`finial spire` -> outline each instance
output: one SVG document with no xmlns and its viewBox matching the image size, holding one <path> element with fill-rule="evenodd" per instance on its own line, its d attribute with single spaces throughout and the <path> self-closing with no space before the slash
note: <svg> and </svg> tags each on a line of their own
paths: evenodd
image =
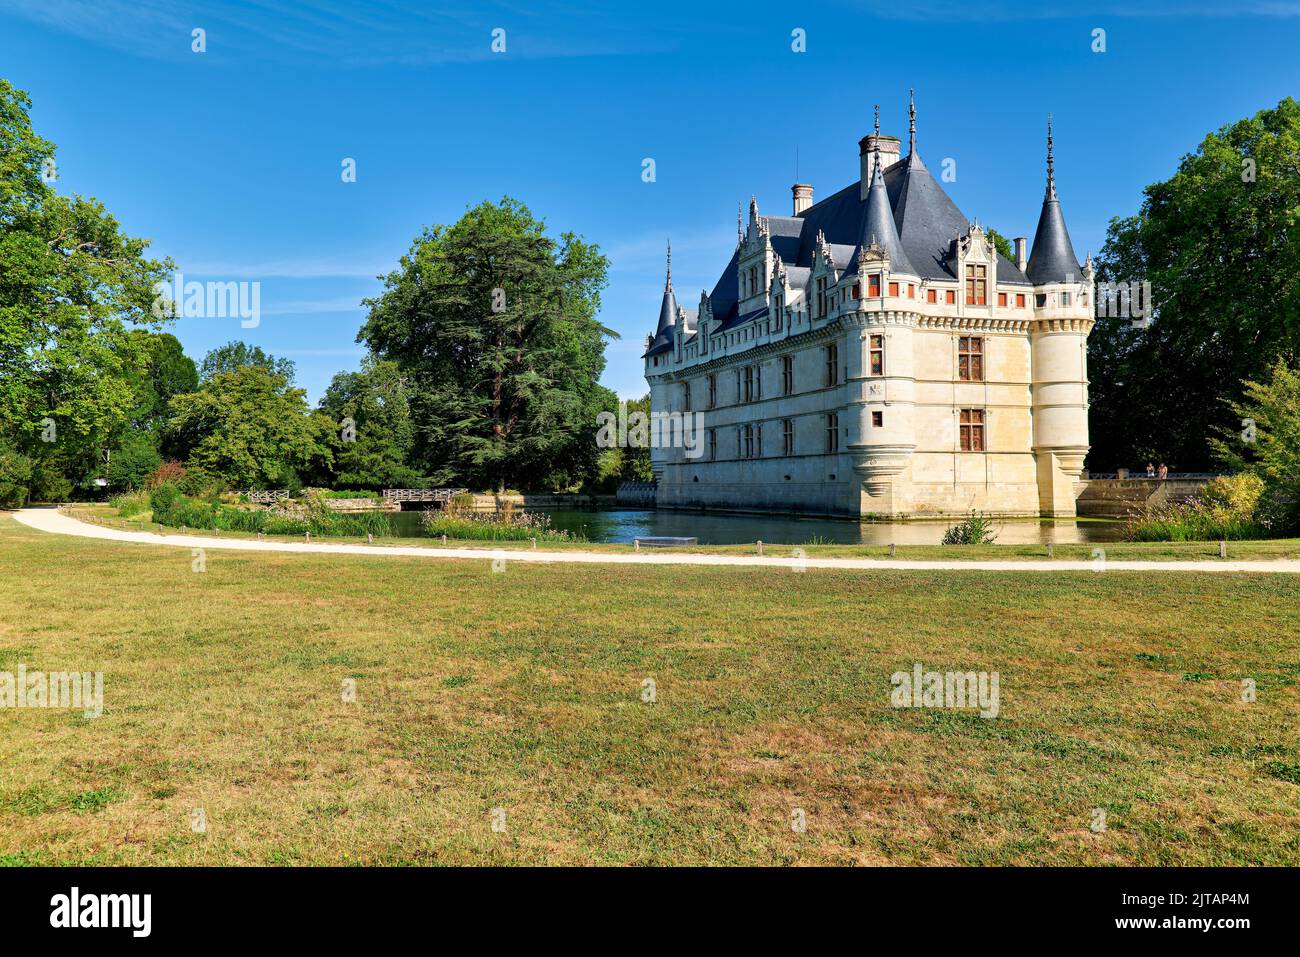
<svg viewBox="0 0 1300 957">
<path fill-rule="evenodd" d="M 669 237 L 667 241 L 666 270 L 666 289 L 671 291 L 671 241 Z"/>
<path fill-rule="evenodd" d="M 1056 189 L 1054 179 L 1053 141 L 1052 126 L 1052 115 L 1049 111 L 1048 119 L 1047 136 L 1047 199 L 1056 199 Z"/>
<path fill-rule="evenodd" d="M 877 103 L 874 108 L 874 132 L 877 140 L 879 136 L 879 106 Z"/>
<path fill-rule="evenodd" d="M 915 114 L 914 89 L 909 89 L 909 153 L 914 153 L 916 148 L 916 135 Z"/>
<path fill-rule="evenodd" d="M 743 202 L 738 201 L 737 214 L 737 234 L 738 244 L 743 241 L 742 218 L 742 214 Z"/>
</svg>

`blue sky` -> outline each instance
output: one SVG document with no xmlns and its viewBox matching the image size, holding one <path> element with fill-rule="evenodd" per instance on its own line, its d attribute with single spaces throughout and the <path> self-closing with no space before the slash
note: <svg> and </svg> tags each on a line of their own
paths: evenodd
<svg viewBox="0 0 1300 957">
<path fill-rule="evenodd" d="M 237 337 L 294 360 L 314 402 L 335 372 L 360 365 L 361 305 L 424 224 L 454 221 L 468 205 L 510 193 L 559 231 L 574 230 L 602 247 L 612 262 L 601 318 L 624 337 L 610 344 L 605 383 L 625 397 L 644 393 L 640 355 L 658 312 L 665 236 L 673 237 L 675 289 L 686 306 L 712 285 L 734 246 L 736 204 L 755 193 L 762 211 L 788 213 L 795 172 L 823 198 L 857 177 L 857 141 L 870 128 L 873 103 L 881 104 L 882 132 L 906 136 L 907 88 L 916 87 L 920 153 L 936 172 L 945 158 L 957 160 L 957 180 L 947 188 L 964 213 L 1009 235 L 1032 235 L 1043 191 L 1045 114 L 1054 113 L 1058 183 L 1076 251 L 1098 251 L 1110 217 L 1135 211 L 1145 184 L 1165 177 L 1206 132 L 1300 92 L 1300 3 L 1100 4 L 1084 15 L 1072 4 L 889 2 L 700 4 L 327 2 L 191 3 L 184 0 L 0 0 L 0 75 L 31 94 L 36 130 L 58 144 L 59 189 L 100 198 L 132 234 L 148 238 L 190 278 L 262 282 L 262 324 L 242 330 L 237 319 L 183 319 L 172 328 L 192 356 Z M 190 51 L 195 27 L 206 30 L 207 53 Z M 807 52 L 792 52 L 791 31 L 806 30 Z M 341 182 L 341 162 L 357 162 L 357 182 Z M 494 28 L 505 29 L 506 53 L 490 51 Z M 645 157 L 656 160 L 657 182 L 641 181 Z M 1106 30 L 1104 54 L 1091 50 L 1097 28 Z"/>
</svg>

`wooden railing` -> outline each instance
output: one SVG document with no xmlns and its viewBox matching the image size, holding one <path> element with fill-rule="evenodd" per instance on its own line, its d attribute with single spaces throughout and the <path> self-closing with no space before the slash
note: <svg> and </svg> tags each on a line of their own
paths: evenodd
<svg viewBox="0 0 1300 957">
<path fill-rule="evenodd" d="M 273 505 L 279 502 L 288 500 L 289 494 L 287 490 L 249 490 L 237 493 L 247 497 L 249 501 L 256 504 Z"/>
<path fill-rule="evenodd" d="M 469 491 L 464 488 L 440 488 L 438 489 L 385 489 L 382 494 L 385 501 L 402 502 L 416 502 L 449 503 L 456 495 L 465 494 Z"/>
</svg>

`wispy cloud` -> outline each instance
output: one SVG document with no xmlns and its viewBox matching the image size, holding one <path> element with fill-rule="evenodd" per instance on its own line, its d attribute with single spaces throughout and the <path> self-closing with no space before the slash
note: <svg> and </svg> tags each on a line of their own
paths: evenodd
<svg viewBox="0 0 1300 957">
<path fill-rule="evenodd" d="M 432 6 L 418 0 L 373 0 L 361 4 L 346 0 L 316 0 L 310 3 L 275 0 L 237 0 L 217 6 L 179 0 L 0 0 L 0 11 L 118 50 L 149 59 L 176 60 L 191 56 L 191 32 L 198 27 L 206 32 L 207 56 L 218 59 L 285 61 L 333 68 L 396 64 L 411 66 L 484 61 L 500 55 L 492 52 L 493 29 L 505 29 L 506 55 L 528 59 L 659 52 L 677 47 L 670 29 L 646 30 L 655 23 L 630 23 L 627 11 L 576 6 L 555 0 L 542 0 L 527 6 L 498 2 Z"/>
<path fill-rule="evenodd" d="M 396 258 L 386 262 L 375 256 L 361 255 L 354 257 L 310 257 L 239 261 L 196 261 L 179 263 L 181 270 L 191 275 L 255 279 L 280 278 L 315 279 L 320 278 L 365 279 L 373 280 L 397 268 L 399 263 Z"/>
</svg>

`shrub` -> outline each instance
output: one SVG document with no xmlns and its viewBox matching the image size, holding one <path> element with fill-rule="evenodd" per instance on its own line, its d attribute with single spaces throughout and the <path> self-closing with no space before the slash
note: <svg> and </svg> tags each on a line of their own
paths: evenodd
<svg viewBox="0 0 1300 957">
<path fill-rule="evenodd" d="M 1252 473 L 1241 473 L 1233 476 L 1221 476 L 1210 481 L 1201 491 L 1197 498 L 1208 509 L 1238 518 L 1251 519 L 1255 516 L 1265 489 L 1265 484 L 1262 478 Z"/>
<path fill-rule="evenodd" d="M 150 496 L 142 491 L 137 491 L 118 495 L 110 499 L 110 503 L 118 512 L 121 517 L 129 519 L 150 509 Z"/>
<path fill-rule="evenodd" d="M 145 479 L 145 488 L 152 490 L 168 482 L 178 483 L 186 474 L 188 470 L 177 460 L 167 460 L 158 465 Z"/>
<path fill-rule="evenodd" d="M 301 535 L 309 531 L 316 536 L 357 537 L 366 535 L 391 536 L 395 532 L 389 516 L 383 513 L 335 513 L 323 506 L 310 507 L 297 514 L 270 509 L 233 507 L 214 500 L 201 500 L 184 495 L 174 484 L 169 483 L 158 487 L 148 496 L 155 521 L 171 527 L 193 529 L 208 529 L 281 535 Z"/>
<path fill-rule="evenodd" d="M 1266 485 L 1262 479 L 1250 472 L 1216 478 L 1206 485 L 1197 496 L 1186 502 L 1152 507 L 1130 516 L 1125 531 L 1126 540 L 1140 542 L 1243 540 L 1267 538 L 1270 533 L 1270 521 L 1262 515 L 1261 508 Z"/>
<path fill-rule="evenodd" d="M 427 510 L 421 514 L 421 524 L 425 534 L 432 536 L 445 535 L 449 538 L 465 540 L 526 540 L 532 538 L 547 541 L 568 541 L 574 538 L 570 533 L 554 529 L 547 514 L 516 511 L 510 502 L 500 511 L 479 512 L 457 507 L 454 501 L 445 510 Z"/>
<path fill-rule="evenodd" d="M 967 519 L 947 530 L 941 543 L 947 545 L 992 544 L 997 538 L 987 517 L 976 511 L 972 511 Z"/>
<path fill-rule="evenodd" d="M 152 435 L 146 431 L 129 434 L 111 455 L 106 471 L 106 478 L 111 486 L 133 490 L 145 487 L 147 480 L 161 466 L 161 458 Z"/>
<path fill-rule="evenodd" d="M 0 507 L 9 507 L 18 508 L 23 506 L 27 499 L 30 481 L 33 469 L 31 460 L 15 450 L 0 444 Z"/>
<path fill-rule="evenodd" d="M 173 524 L 170 519 L 171 511 L 183 497 L 178 487 L 170 482 L 158 486 L 151 492 L 149 500 L 154 520 L 163 524 Z"/>
</svg>

